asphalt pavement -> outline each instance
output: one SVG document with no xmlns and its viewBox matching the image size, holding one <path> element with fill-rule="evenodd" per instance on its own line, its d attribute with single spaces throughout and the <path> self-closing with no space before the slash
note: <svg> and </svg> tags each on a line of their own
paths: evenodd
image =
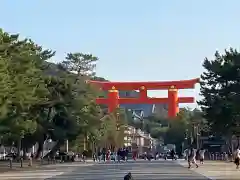
<svg viewBox="0 0 240 180">
<path fill-rule="evenodd" d="M 240 179 L 240 170 L 237 170 L 235 166 L 231 163 L 219 162 L 213 162 L 209 161 L 202 165 L 198 168 L 187 169 L 187 162 L 182 160 L 174 161 L 170 160 L 164 161 L 166 160 L 148 161 L 139 160 L 136 162 L 133 161 L 117 163 L 111 162 L 103 163 L 95 163 L 91 162 L 85 163 L 80 162 L 72 163 L 67 163 L 52 165 L 44 166 L 35 170 L 31 170 L 18 172 L 8 172 L 0 174 L 0 180 L 10 179 L 21 180 L 25 179 L 32 180 L 100 180 L 123 180 L 124 175 L 131 172 L 135 180 L 161 180 L 165 179 L 180 180 L 190 180 L 223 179 Z"/>
<path fill-rule="evenodd" d="M 50 180 L 76 180 L 74 179 L 81 180 L 123 180 L 124 175 L 131 171 L 134 180 L 159 180 L 163 179 L 182 180 L 192 179 L 197 180 L 202 180 L 209 179 L 199 174 L 180 165 L 177 162 L 161 160 L 159 161 L 139 161 L 135 162 L 133 161 L 118 163 L 102 163 L 90 166 L 81 167 L 77 168 L 70 172 L 64 173 L 60 175 L 53 177 L 47 179 Z"/>
<path fill-rule="evenodd" d="M 201 165 L 201 163 L 199 168 L 192 168 L 191 170 L 197 173 L 205 176 L 213 180 L 221 180 L 219 179 L 225 180 L 229 180 L 233 179 L 238 180 L 240 179 L 240 169 L 236 169 L 236 165 L 232 162 L 218 161 L 205 161 L 203 165 Z M 186 161 L 178 161 L 179 164 L 186 168 L 188 166 Z"/>
</svg>

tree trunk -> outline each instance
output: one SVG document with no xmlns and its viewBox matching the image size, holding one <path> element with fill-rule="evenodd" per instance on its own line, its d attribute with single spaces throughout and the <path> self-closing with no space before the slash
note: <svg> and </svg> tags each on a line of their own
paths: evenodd
<svg viewBox="0 0 240 180">
<path fill-rule="evenodd" d="M 22 139 L 20 137 L 18 140 L 18 145 L 17 143 L 18 147 L 18 157 L 22 156 L 21 155 L 22 145 Z"/>
<path fill-rule="evenodd" d="M 40 159 L 43 152 L 43 146 L 45 139 L 44 134 L 42 135 L 44 136 L 39 138 L 42 139 L 37 142 L 38 143 L 38 147 L 37 152 L 35 157 L 36 159 Z M 48 110 L 46 121 L 48 122 L 50 119 L 51 114 L 52 110 L 52 107 L 49 107 Z"/>
<path fill-rule="evenodd" d="M 83 144 L 84 148 L 84 150 L 86 150 L 86 138 L 84 134 Z"/>
</svg>

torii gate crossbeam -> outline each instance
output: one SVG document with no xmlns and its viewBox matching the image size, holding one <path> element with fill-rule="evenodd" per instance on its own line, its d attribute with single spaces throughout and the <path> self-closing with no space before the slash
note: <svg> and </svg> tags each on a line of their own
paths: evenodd
<svg viewBox="0 0 240 180">
<path fill-rule="evenodd" d="M 119 82 L 97 81 L 86 81 L 89 83 L 97 85 L 101 90 L 108 91 L 108 98 L 97 98 L 96 103 L 100 104 L 104 104 L 108 105 L 109 113 L 113 112 L 120 104 L 154 104 L 161 103 L 168 104 L 168 114 L 169 118 L 174 118 L 179 111 L 178 106 L 179 103 L 194 103 L 194 97 L 178 97 L 178 89 L 192 89 L 196 86 L 194 85 L 199 82 L 199 78 L 196 79 L 177 81 L 153 82 Z M 149 98 L 147 95 L 147 90 L 168 90 L 168 98 Z M 127 91 L 134 90 L 139 90 L 139 98 L 119 98 L 119 90 L 123 90 Z"/>
</svg>

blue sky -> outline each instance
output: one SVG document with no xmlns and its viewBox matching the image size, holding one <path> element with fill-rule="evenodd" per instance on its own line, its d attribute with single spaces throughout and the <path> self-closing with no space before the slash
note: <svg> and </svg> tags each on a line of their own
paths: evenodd
<svg viewBox="0 0 240 180">
<path fill-rule="evenodd" d="M 207 57 L 211 58 L 216 50 L 222 51 L 226 48 L 233 47 L 238 49 L 240 40 L 239 35 L 240 29 L 240 25 L 238 21 L 240 16 L 240 1 L 234 0 L 203 0 L 199 1 L 189 0 L 170 0 L 166 1 L 160 0 L 123 0 L 119 1 L 107 0 L 70 0 L 66 1 L 46 0 L 33 1 L 25 0 L 9 0 L 1 2 L 1 16 L 0 27 L 9 32 L 14 33 L 19 33 L 24 37 L 28 37 L 42 45 L 46 48 L 50 48 L 57 51 L 56 57 L 52 61 L 62 61 L 67 52 L 88 52 L 92 53 L 100 58 L 97 68 L 97 74 L 113 81 L 151 81 L 172 80 L 189 79 L 199 77 L 203 70 L 201 66 L 204 58 Z M 195 90 L 189 90 L 181 91 L 179 95 L 188 96 L 195 96 L 199 99 L 199 87 Z M 150 95 L 159 97 L 166 95 L 166 92 L 151 92 Z"/>
</svg>

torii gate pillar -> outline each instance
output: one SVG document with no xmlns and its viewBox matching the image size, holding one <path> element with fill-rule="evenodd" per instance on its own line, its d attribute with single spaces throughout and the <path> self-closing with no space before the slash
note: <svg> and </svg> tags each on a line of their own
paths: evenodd
<svg viewBox="0 0 240 180">
<path fill-rule="evenodd" d="M 108 95 L 109 103 L 108 112 L 111 113 L 117 108 L 119 107 L 119 103 L 118 98 L 119 100 L 119 95 L 118 90 L 116 90 L 114 86 L 113 86 L 111 90 L 108 91 Z"/>
<path fill-rule="evenodd" d="M 172 87 L 168 90 L 168 101 L 169 99 L 168 108 L 168 117 L 170 118 L 174 118 L 179 111 L 178 104 L 178 91 L 174 86 L 170 86 Z"/>
</svg>

